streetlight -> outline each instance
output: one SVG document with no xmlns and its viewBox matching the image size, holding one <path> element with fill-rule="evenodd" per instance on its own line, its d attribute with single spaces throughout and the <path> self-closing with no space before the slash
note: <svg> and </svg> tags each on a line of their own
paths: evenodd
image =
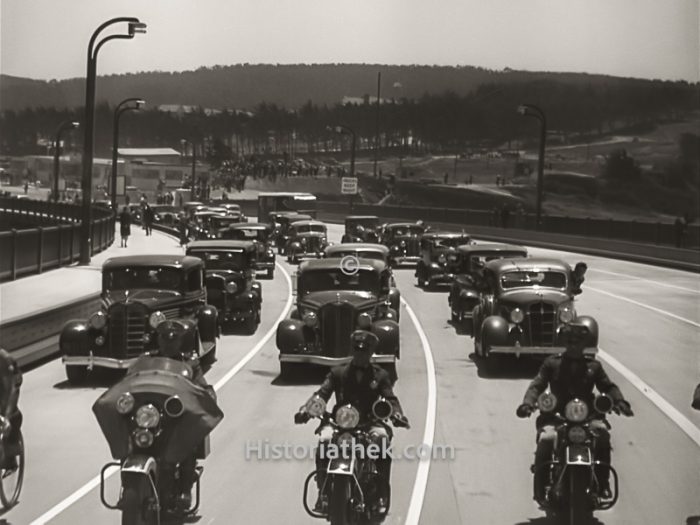
<svg viewBox="0 0 700 525">
<path fill-rule="evenodd" d="M 82 215 L 80 249 L 80 264 L 88 264 L 91 258 L 92 180 L 94 130 L 94 115 L 96 70 L 98 53 L 102 46 L 110 40 L 121 39 L 131 39 L 138 33 L 146 33 L 146 24 L 140 22 L 138 18 L 132 17 L 118 17 L 109 20 L 100 25 L 93 33 L 90 39 L 87 52 L 86 94 L 84 128 L 84 144 L 82 174 Z M 101 32 L 108 27 L 118 23 L 127 23 L 128 34 L 113 34 L 105 37 L 96 44 L 96 40 Z"/>
<path fill-rule="evenodd" d="M 56 132 L 56 137 L 54 147 L 54 179 L 53 198 L 54 202 L 58 202 L 59 182 L 59 171 L 61 140 L 61 134 L 65 131 L 79 128 L 79 122 L 75 121 L 64 121 L 59 126 Z"/>
<path fill-rule="evenodd" d="M 189 143 L 192 147 L 192 162 L 191 183 L 190 200 L 192 201 L 196 200 L 195 191 L 195 179 L 196 153 L 195 142 L 185 139 L 181 139 L 181 144 L 184 150 L 186 144 Z"/>
<path fill-rule="evenodd" d="M 536 118 L 540 121 L 540 133 L 539 150 L 538 169 L 537 186 L 536 209 L 536 229 L 539 230 L 541 226 L 541 217 L 543 194 L 543 176 L 546 132 L 546 118 L 544 112 L 537 106 L 530 104 L 522 104 L 517 109 L 518 113 L 524 116 L 528 116 Z"/>
<path fill-rule="evenodd" d="M 118 156 L 119 134 L 119 121 L 122 114 L 127 111 L 141 109 L 145 104 L 145 100 L 138 98 L 127 98 L 119 103 L 115 108 L 113 120 L 113 133 L 111 187 L 111 203 L 113 211 L 117 211 L 117 178 Z M 134 105 L 127 105 L 133 101 Z"/>
<path fill-rule="evenodd" d="M 344 125 L 337 125 L 333 128 L 329 128 L 337 133 L 341 134 L 345 133 L 349 133 L 352 137 L 351 148 L 351 153 L 350 176 L 355 178 L 355 159 L 356 139 L 356 135 L 353 129 L 348 126 Z M 349 198 L 350 202 L 350 210 L 352 213 L 354 195 L 352 193 Z"/>
</svg>

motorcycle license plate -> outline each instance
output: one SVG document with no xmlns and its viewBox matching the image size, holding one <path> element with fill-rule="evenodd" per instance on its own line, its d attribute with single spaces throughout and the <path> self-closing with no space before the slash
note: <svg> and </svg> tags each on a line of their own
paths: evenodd
<svg viewBox="0 0 700 525">
<path fill-rule="evenodd" d="M 586 446 L 582 445 L 572 445 L 567 448 L 567 465 L 592 465 L 592 458 L 590 449 Z"/>
<path fill-rule="evenodd" d="M 331 459 L 328 464 L 327 473 L 329 474 L 352 475 L 354 467 L 354 462 L 355 458 L 353 457 L 347 459 L 343 458 L 335 459 Z"/>
</svg>

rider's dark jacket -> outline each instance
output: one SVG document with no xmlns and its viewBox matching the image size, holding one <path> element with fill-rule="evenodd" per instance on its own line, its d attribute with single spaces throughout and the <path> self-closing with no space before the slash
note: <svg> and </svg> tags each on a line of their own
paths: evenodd
<svg viewBox="0 0 700 525">
<path fill-rule="evenodd" d="M 368 367 L 363 369 L 350 363 L 336 367 L 331 370 L 316 394 L 328 402 L 331 396 L 335 393 L 336 399 L 335 409 L 346 404 L 352 404 L 360 413 L 363 422 L 372 412 L 372 404 L 380 397 L 384 397 L 392 406 L 396 415 L 403 414 L 401 406 L 393 391 L 389 374 L 379 366 L 372 364 Z M 358 383 L 357 370 L 362 370 L 362 377 Z"/>
<path fill-rule="evenodd" d="M 10 353 L 0 348 L 0 415 L 11 417 L 18 411 L 17 403 L 19 395 L 19 390 L 22 383 L 22 374 L 15 360 Z"/>
<path fill-rule="evenodd" d="M 566 403 L 575 398 L 581 399 L 591 406 L 594 399 L 594 387 L 611 398 L 614 403 L 624 399 L 619 389 L 610 379 L 604 370 L 601 363 L 590 356 L 586 356 L 580 359 L 573 359 L 562 354 L 547 357 L 542 364 L 538 373 L 529 386 L 524 397 L 523 403 L 534 407 L 538 397 L 549 386 L 551 391 L 557 398 L 556 412 L 563 412 Z"/>
</svg>

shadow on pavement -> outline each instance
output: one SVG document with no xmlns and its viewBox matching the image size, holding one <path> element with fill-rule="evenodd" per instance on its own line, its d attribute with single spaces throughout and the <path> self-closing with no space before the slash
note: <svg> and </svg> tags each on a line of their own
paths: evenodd
<svg viewBox="0 0 700 525">
<path fill-rule="evenodd" d="M 544 516 L 536 518 L 530 518 L 525 521 L 518 522 L 513 525 L 568 525 L 569 521 L 566 517 L 549 517 Z M 605 525 L 605 523 L 594 517 L 585 525 Z"/>
<path fill-rule="evenodd" d="M 446 322 L 454 328 L 457 335 L 462 335 L 471 336 L 471 331 L 468 326 L 464 323 L 460 323 L 452 321 L 451 319 Z M 470 346 L 474 347 L 473 346 L 473 340 Z"/>
<path fill-rule="evenodd" d="M 488 358 L 483 358 L 473 353 L 468 356 L 477 365 L 477 375 L 482 378 L 495 379 L 532 379 L 537 373 L 541 364 L 541 360 L 530 358 L 519 358 L 512 356 L 493 355 Z"/>
<path fill-rule="evenodd" d="M 53 388 L 60 390 L 81 389 L 87 389 L 108 388 L 110 387 L 123 378 L 126 372 L 125 370 L 117 370 L 102 368 L 97 368 L 92 371 L 84 381 L 79 384 L 70 384 L 67 379 L 53 385 Z"/>
<path fill-rule="evenodd" d="M 283 377 L 278 374 L 271 383 L 273 386 L 301 386 L 312 385 L 319 386 L 322 382 L 330 369 L 322 366 L 308 365 L 301 365 L 294 368 L 292 373 L 288 374 Z"/>
</svg>

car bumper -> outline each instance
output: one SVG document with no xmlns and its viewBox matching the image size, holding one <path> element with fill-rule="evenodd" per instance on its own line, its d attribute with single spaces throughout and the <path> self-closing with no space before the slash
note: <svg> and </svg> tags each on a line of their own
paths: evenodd
<svg viewBox="0 0 700 525">
<path fill-rule="evenodd" d="M 488 354 L 505 354 L 518 356 L 525 355 L 543 356 L 556 355 L 564 352 L 566 348 L 562 346 L 542 347 L 507 346 L 490 346 Z M 599 350 L 595 347 L 594 347 L 584 349 L 584 355 L 595 355 Z"/>
<path fill-rule="evenodd" d="M 353 357 L 350 356 L 339 358 L 318 355 L 302 354 L 294 354 L 282 353 L 279 357 L 280 362 L 295 363 L 301 363 L 319 365 L 331 367 L 350 363 Z M 370 362 L 380 364 L 390 364 L 396 362 L 396 356 L 391 354 L 375 354 L 370 358 Z"/>
<path fill-rule="evenodd" d="M 275 262 L 273 261 L 266 262 L 268 261 L 264 262 L 260 262 L 256 263 L 255 268 L 256 271 L 262 271 L 275 268 Z"/>
<path fill-rule="evenodd" d="M 413 256 L 401 255 L 399 256 L 395 256 L 392 258 L 395 263 L 400 265 L 401 264 L 417 264 L 418 262 L 421 258 L 420 256 Z"/>
<path fill-rule="evenodd" d="M 433 285 L 451 285 L 454 278 L 454 274 L 447 274 L 437 273 L 429 276 L 428 279 L 429 283 Z"/>
<path fill-rule="evenodd" d="M 137 357 L 120 359 L 100 356 L 91 355 L 77 356 L 63 356 L 62 361 L 64 365 L 81 366 L 86 366 L 90 369 L 96 367 L 116 369 L 127 369 L 139 358 Z"/>
</svg>

